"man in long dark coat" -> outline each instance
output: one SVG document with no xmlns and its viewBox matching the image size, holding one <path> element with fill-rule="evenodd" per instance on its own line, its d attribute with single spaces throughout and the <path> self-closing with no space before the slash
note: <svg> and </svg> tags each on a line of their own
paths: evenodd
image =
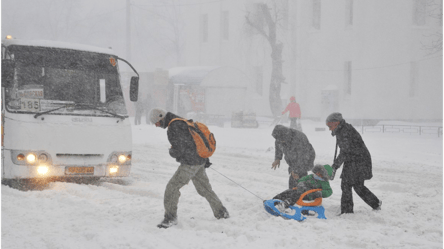
<svg viewBox="0 0 444 249">
<path fill-rule="evenodd" d="M 375 210 L 380 210 L 382 203 L 364 184 L 364 181 L 372 179 L 372 165 L 371 156 L 361 136 L 355 128 L 344 120 L 341 113 L 332 113 L 326 118 L 326 123 L 332 133 L 332 136 L 336 136 L 337 145 L 340 149 L 340 152 L 337 158 L 336 157 L 332 166 L 333 170 L 333 179 L 337 169 L 344 163 L 344 166 L 340 178 L 342 179 L 341 184 L 342 193 L 341 202 L 341 214 L 346 213 L 353 213 L 353 206 L 352 189 L 370 206 Z"/>
<path fill-rule="evenodd" d="M 281 161 L 284 154 L 285 160 L 289 166 L 289 189 L 296 187 L 298 180 L 307 175 L 307 171 L 310 171 L 314 166 L 315 152 L 306 135 L 300 131 L 286 127 L 282 125 L 276 125 L 271 135 L 275 138 L 275 160 L 272 164 L 272 168 L 275 169 L 280 166 L 280 159 Z"/>
</svg>

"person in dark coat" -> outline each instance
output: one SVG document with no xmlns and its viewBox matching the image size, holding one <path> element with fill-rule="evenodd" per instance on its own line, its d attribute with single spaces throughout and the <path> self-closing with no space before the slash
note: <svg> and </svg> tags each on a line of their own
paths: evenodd
<svg viewBox="0 0 444 249">
<path fill-rule="evenodd" d="M 280 159 L 281 161 L 284 154 L 285 160 L 289 166 L 288 173 L 289 171 L 289 189 L 296 187 L 298 180 L 302 177 L 307 176 L 307 172 L 311 170 L 314 166 L 315 155 L 315 151 L 309 141 L 305 134 L 297 130 L 286 127 L 282 125 L 276 125 L 271 135 L 275 138 L 275 160 L 272 164 L 272 168 L 275 169 L 280 166 Z"/>
<path fill-rule="evenodd" d="M 167 112 L 159 108 L 154 108 L 150 113 L 151 122 L 156 126 L 167 130 L 167 136 L 171 146 L 169 153 L 171 157 L 175 158 L 180 165 L 175 173 L 168 183 L 165 190 L 164 197 L 164 206 L 165 210 L 164 219 L 158 226 L 160 228 L 167 228 L 177 224 L 177 211 L 180 194 L 180 189 L 185 185 L 192 181 L 199 195 L 203 196 L 209 203 L 214 215 L 218 219 L 225 218 L 229 218 L 229 213 L 213 190 L 205 169 L 211 165 L 209 159 L 200 157 L 197 152 L 196 145 L 192 136 L 186 123 L 182 121 L 171 121 L 180 117 L 170 112 Z"/>
<path fill-rule="evenodd" d="M 337 170 L 343 163 L 344 165 L 340 178 L 342 179 L 341 184 L 342 193 L 341 200 L 341 214 L 346 213 L 353 213 L 353 206 L 352 189 L 371 207 L 375 210 L 380 210 L 382 203 L 364 184 L 364 181 L 372 179 L 372 162 L 370 153 L 357 130 L 350 124 L 349 124 L 342 118 L 342 114 L 337 112 L 329 115 L 325 121 L 331 132 L 332 136 L 336 136 L 337 145 L 340 149 L 340 153 L 332 165 L 333 171 L 332 180 Z"/>
</svg>

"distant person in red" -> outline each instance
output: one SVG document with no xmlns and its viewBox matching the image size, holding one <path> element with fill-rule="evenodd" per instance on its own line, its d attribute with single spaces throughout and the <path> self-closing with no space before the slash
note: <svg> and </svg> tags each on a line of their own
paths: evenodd
<svg viewBox="0 0 444 249">
<path fill-rule="evenodd" d="M 299 104 L 295 101 L 295 97 L 293 96 L 290 97 L 290 102 L 282 113 L 282 115 L 289 111 L 289 118 L 291 122 L 290 123 L 290 128 L 297 129 L 297 119 L 300 118 L 301 118 L 301 112 Z"/>
</svg>

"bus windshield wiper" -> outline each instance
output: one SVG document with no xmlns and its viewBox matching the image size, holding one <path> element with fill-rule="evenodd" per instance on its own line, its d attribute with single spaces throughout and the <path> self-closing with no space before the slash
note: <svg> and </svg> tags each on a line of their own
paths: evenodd
<svg viewBox="0 0 444 249">
<path fill-rule="evenodd" d="M 122 116 L 115 113 L 103 110 L 96 107 L 92 105 L 86 104 L 76 104 L 76 106 L 86 107 L 90 109 L 97 110 L 111 115 L 115 117 L 117 117 L 123 120 L 127 117 L 123 116 Z"/>
<path fill-rule="evenodd" d="M 75 106 L 75 104 L 68 104 L 64 105 L 60 107 L 52 109 L 47 111 L 36 113 L 34 116 L 34 118 L 36 118 L 40 116 L 51 112 L 56 111 L 60 109 L 72 106 Z"/>
<path fill-rule="evenodd" d="M 85 104 L 81 104 L 78 103 L 74 104 L 67 104 L 60 107 L 55 108 L 47 111 L 36 113 L 34 116 L 34 118 L 36 118 L 40 116 L 51 112 L 56 111 L 63 108 L 70 107 L 86 107 L 89 109 L 97 110 L 111 115 L 115 117 L 117 117 L 123 120 L 125 119 L 125 117 L 114 113 L 103 110 L 91 105 Z"/>
</svg>

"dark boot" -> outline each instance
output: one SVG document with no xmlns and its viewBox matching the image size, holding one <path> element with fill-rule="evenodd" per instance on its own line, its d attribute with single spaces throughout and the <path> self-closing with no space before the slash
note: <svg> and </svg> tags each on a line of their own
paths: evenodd
<svg viewBox="0 0 444 249">
<path fill-rule="evenodd" d="M 230 217 L 228 212 L 224 206 L 223 209 L 216 215 L 214 216 L 218 219 L 226 219 Z"/>
<path fill-rule="evenodd" d="M 382 202 L 383 201 L 379 201 L 379 203 L 378 207 L 373 209 L 374 211 L 378 211 L 381 210 Z"/>
<path fill-rule="evenodd" d="M 177 217 L 173 217 L 175 218 L 164 218 L 164 219 L 161 223 L 156 226 L 159 228 L 168 228 L 174 225 L 177 225 L 178 221 L 177 223 Z"/>
</svg>

